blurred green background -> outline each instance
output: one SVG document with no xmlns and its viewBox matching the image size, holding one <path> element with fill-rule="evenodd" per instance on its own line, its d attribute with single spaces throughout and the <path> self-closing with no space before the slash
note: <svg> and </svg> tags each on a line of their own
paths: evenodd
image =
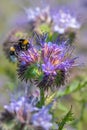
<svg viewBox="0 0 87 130">
<path fill-rule="evenodd" d="M 16 74 L 16 65 L 12 63 L 9 62 L 6 58 L 3 51 L 2 44 L 10 30 L 14 27 L 15 27 L 16 23 L 14 22 L 17 17 L 18 19 L 19 14 L 23 14 L 24 16 L 23 8 L 28 6 L 33 7 L 38 6 L 38 2 L 40 4 L 46 2 L 46 0 L 45 1 L 35 0 L 0 0 L 0 106 L 1 110 L 3 106 L 5 104 L 7 104 L 11 92 L 17 83 L 18 82 Z M 80 65 L 81 66 L 77 67 L 71 71 L 70 79 L 70 83 L 73 82 L 82 82 L 87 80 L 87 0 L 52 0 L 47 0 L 47 3 L 51 3 L 49 4 L 54 7 L 58 4 L 58 9 L 60 6 L 65 7 L 71 9 L 78 17 L 82 25 L 81 29 L 77 32 L 77 36 L 76 40 L 74 44 L 76 47 L 74 54 L 74 55 L 79 56 L 79 60 L 78 61 Z M 75 92 L 70 95 L 66 96 L 66 98 L 62 99 L 62 103 L 65 107 L 70 108 L 71 104 L 73 107 L 73 112 L 75 116 L 78 120 L 77 119 L 76 129 L 79 130 L 87 130 L 87 87 L 84 88 L 77 92 Z M 67 130 L 72 130 L 70 129 L 72 128 L 67 128 Z M 74 128 L 72 129 L 73 130 L 74 130 Z"/>
</svg>

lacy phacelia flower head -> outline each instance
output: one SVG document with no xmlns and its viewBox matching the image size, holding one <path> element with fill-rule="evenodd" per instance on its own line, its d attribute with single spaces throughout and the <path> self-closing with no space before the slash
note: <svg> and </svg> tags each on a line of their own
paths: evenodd
<svg viewBox="0 0 87 130">
<path fill-rule="evenodd" d="M 41 31 L 50 32 L 50 31 L 53 32 L 59 32 L 57 33 L 61 34 L 65 33 L 69 28 L 75 29 L 79 29 L 80 27 L 80 25 L 76 18 L 77 17 L 75 17 L 72 15 L 71 14 L 69 11 L 61 10 L 57 11 L 53 11 L 49 8 L 51 7 L 46 6 L 48 7 L 46 7 L 43 9 L 42 9 L 38 7 L 33 10 L 34 9 L 26 9 L 25 11 L 27 15 L 29 23 L 30 21 L 30 24 L 32 20 L 32 27 L 34 30 L 35 31 L 41 33 Z"/>
<path fill-rule="evenodd" d="M 16 99 L 11 100 L 10 104 L 9 105 L 5 105 L 4 107 L 5 111 L 1 113 L 0 120 L 3 124 L 3 122 L 6 123 L 6 121 L 13 121 L 15 123 L 14 119 L 18 122 L 18 126 L 20 124 L 21 127 L 24 123 L 24 127 L 25 126 L 29 128 L 31 128 L 35 130 L 36 129 L 38 130 L 38 128 L 41 128 L 41 130 L 50 130 L 48 129 L 52 126 L 51 119 L 52 121 L 52 116 L 53 115 L 49 114 L 49 112 L 53 104 L 53 102 L 46 106 L 41 105 L 43 106 L 40 108 L 39 109 L 37 103 L 39 103 L 38 101 L 38 97 L 35 97 L 32 95 L 29 96 L 22 96 L 15 100 Z M 44 127 L 44 123 L 46 123 L 45 125 Z"/>
<path fill-rule="evenodd" d="M 45 42 L 42 44 L 41 42 L 41 47 L 38 49 L 37 49 L 34 46 L 32 50 L 29 50 L 25 52 L 21 52 L 19 55 L 18 60 L 19 61 L 18 66 L 18 73 L 20 78 L 21 76 L 21 79 L 29 80 L 32 81 L 32 79 L 34 84 L 35 82 L 37 86 L 46 89 L 53 87 L 58 87 L 64 84 L 65 80 L 66 72 L 67 74 L 68 70 L 74 66 L 75 66 L 75 58 L 71 58 L 71 47 L 69 46 L 65 43 L 61 43 L 61 45 L 58 45 L 58 43 Z M 34 50 L 36 49 L 35 53 L 35 55 L 33 50 Z M 29 52 L 32 51 L 31 53 Z"/>
<path fill-rule="evenodd" d="M 25 123 L 30 120 L 31 116 L 31 113 L 38 110 L 37 106 L 36 108 L 35 106 L 35 102 L 37 102 L 35 98 L 30 96 L 31 97 L 21 97 L 17 100 L 12 100 L 10 104 L 9 105 L 5 105 L 4 108 L 7 112 L 14 116 L 14 118 L 17 118 L 21 123 Z"/>
<path fill-rule="evenodd" d="M 32 122 L 34 126 L 39 127 L 41 127 L 45 130 L 49 130 L 52 126 L 52 122 L 51 124 L 52 119 L 52 115 L 50 114 L 49 113 L 49 107 L 47 106 L 43 106 L 39 111 L 34 114 L 33 114 L 32 118 Z"/>
<path fill-rule="evenodd" d="M 41 31 L 45 31 L 49 32 L 51 30 L 52 20 L 50 13 L 49 7 L 47 7 L 43 9 L 42 9 L 38 7 L 37 6 L 34 10 L 32 9 L 26 9 L 25 11 L 27 15 L 29 23 L 33 22 L 32 23 L 32 25 L 31 23 L 33 30 L 34 28 L 34 31 L 41 33 Z"/>
<path fill-rule="evenodd" d="M 81 25 L 80 24 L 77 20 L 75 16 L 74 18 L 73 14 L 72 16 L 69 11 L 59 10 L 59 11 L 57 14 L 56 12 L 54 16 L 53 14 L 54 28 L 55 31 L 60 33 L 61 34 L 62 34 L 70 28 L 73 29 L 79 29 Z"/>
</svg>

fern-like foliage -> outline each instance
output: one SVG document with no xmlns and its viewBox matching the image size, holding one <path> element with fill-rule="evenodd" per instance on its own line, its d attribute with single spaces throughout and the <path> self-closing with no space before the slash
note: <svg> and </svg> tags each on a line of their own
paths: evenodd
<svg viewBox="0 0 87 130">
<path fill-rule="evenodd" d="M 63 130 L 64 125 L 68 122 L 71 121 L 73 121 L 74 120 L 72 111 L 72 107 L 71 107 L 67 114 L 66 114 L 59 125 L 59 129 L 57 130 Z"/>
</svg>

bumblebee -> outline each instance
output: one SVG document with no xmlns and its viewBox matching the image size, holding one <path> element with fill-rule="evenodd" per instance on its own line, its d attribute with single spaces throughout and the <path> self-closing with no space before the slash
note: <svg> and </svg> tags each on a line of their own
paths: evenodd
<svg viewBox="0 0 87 130">
<path fill-rule="evenodd" d="M 19 39 L 17 42 L 17 44 L 14 44 L 15 51 L 25 51 L 29 49 L 30 48 L 30 44 L 28 40 L 26 39 Z"/>
<path fill-rule="evenodd" d="M 15 44 L 14 45 L 10 47 L 9 54 L 11 61 L 15 62 L 17 58 L 18 53 L 21 51 L 25 51 L 29 49 L 30 48 L 30 44 L 28 40 L 26 39 L 20 39 L 16 42 L 14 42 Z M 12 41 L 12 43 L 13 43 L 13 42 Z"/>
<path fill-rule="evenodd" d="M 30 44 L 28 40 L 26 39 L 20 39 L 16 42 L 14 42 L 15 44 L 14 45 L 10 47 L 10 55 L 14 55 L 16 51 L 16 55 L 19 51 L 25 51 L 29 49 L 30 48 Z"/>
<path fill-rule="evenodd" d="M 12 61 L 10 57 L 13 56 L 14 56 L 15 53 L 22 50 L 24 51 L 28 49 L 30 45 L 30 43 L 28 39 L 30 36 L 28 32 L 25 27 L 21 27 L 19 26 L 15 28 L 14 28 L 9 32 L 8 32 L 7 36 L 5 36 L 2 45 L 3 43 L 3 50 L 6 56 L 9 60 L 10 61 Z"/>
</svg>

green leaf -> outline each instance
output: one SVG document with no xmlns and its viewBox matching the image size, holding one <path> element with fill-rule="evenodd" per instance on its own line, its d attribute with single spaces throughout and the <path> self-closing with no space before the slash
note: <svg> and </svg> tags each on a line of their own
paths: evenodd
<svg viewBox="0 0 87 130">
<path fill-rule="evenodd" d="M 60 97 L 71 94 L 72 93 L 82 89 L 83 88 L 87 86 L 87 81 L 81 82 L 81 83 L 77 81 L 75 81 L 67 87 L 65 88 L 67 89 L 58 91 L 57 96 L 58 97 Z"/>
<path fill-rule="evenodd" d="M 67 122 L 72 121 L 74 120 L 72 110 L 72 106 L 69 111 L 64 117 L 59 125 L 59 129 L 57 130 L 62 130 L 64 126 Z"/>
<path fill-rule="evenodd" d="M 49 104 L 55 97 L 58 98 L 63 97 L 61 96 L 65 96 L 77 91 L 81 90 L 81 89 L 86 87 L 87 85 L 87 81 L 84 81 L 80 83 L 81 82 L 75 81 L 72 83 L 63 90 L 60 90 L 47 97 L 45 101 L 45 104 Z"/>
</svg>

